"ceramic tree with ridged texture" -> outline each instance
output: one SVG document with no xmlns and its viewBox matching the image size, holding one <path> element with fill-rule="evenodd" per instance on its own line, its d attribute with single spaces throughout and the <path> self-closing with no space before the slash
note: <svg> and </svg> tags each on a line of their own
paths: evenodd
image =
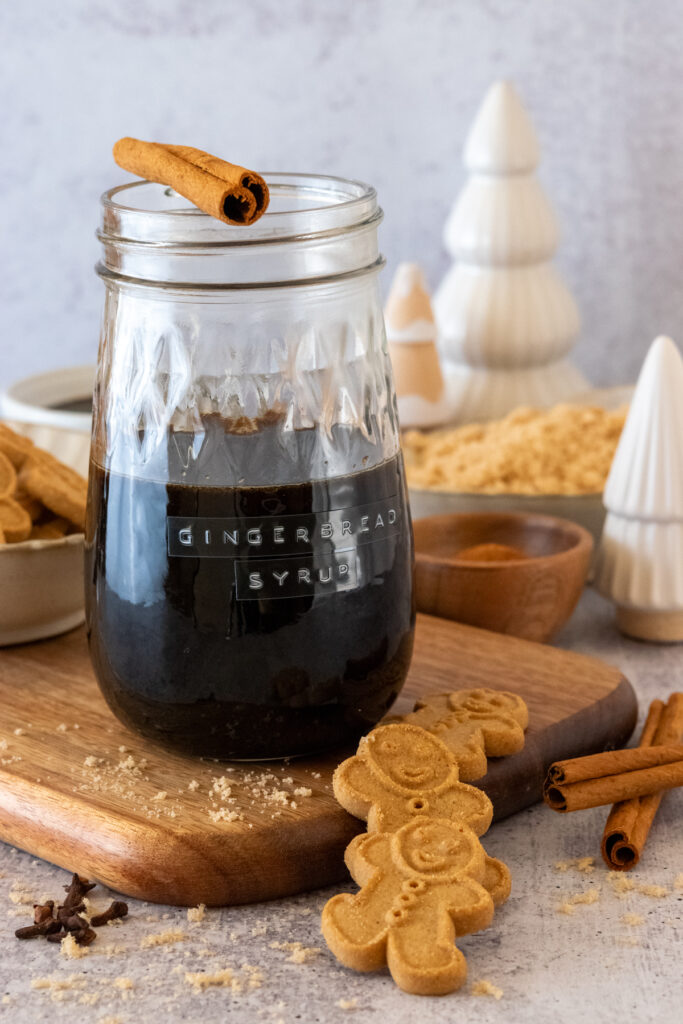
<svg viewBox="0 0 683 1024">
<path fill-rule="evenodd" d="M 490 86 L 466 140 L 463 159 L 470 176 L 445 225 L 444 242 L 455 262 L 438 287 L 434 304 L 453 419 L 465 422 L 498 418 L 519 405 L 547 407 L 570 398 L 588 387 L 586 380 L 567 358 L 581 326 L 576 303 L 551 261 L 560 239 L 555 215 L 534 173 L 539 160 L 539 144 L 530 119 L 511 83 L 500 81 Z"/>
<path fill-rule="evenodd" d="M 659 336 L 653 343 L 645 360 L 605 488 L 604 498 L 607 514 L 598 557 L 596 587 L 617 605 L 617 623 L 622 632 L 640 639 L 662 642 L 683 641 L 683 358 L 671 339 Z"/>
<path fill-rule="evenodd" d="M 422 271 L 418 264 L 405 262 L 399 265 L 394 276 L 384 313 L 389 353 L 392 363 L 400 423 L 402 427 L 429 427 L 444 423 L 449 413 L 443 378 L 436 345 L 437 331 L 429 293 Z"/>
</svg>

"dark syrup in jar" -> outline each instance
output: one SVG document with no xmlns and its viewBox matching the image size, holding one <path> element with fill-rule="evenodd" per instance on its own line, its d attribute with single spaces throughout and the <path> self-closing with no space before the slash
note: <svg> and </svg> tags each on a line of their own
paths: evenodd
<svg viewBox="0 0 683 1024">
<path fill-rule="evenodd" d="M 158 741 L 203 756 L 226 758 L 272 758 L 313 752 L 353 742 L 385 714 L 405 681 L 413 646 L 412 540 L 401 456 L 347 475 L 290 484 L 223 487 L 204 482 L 224 476 L 226 451 L 233 470 L 252 480 L 273 478 L 283 457 L 268 429 L 246 437 L 228 435 L 214 423 L 204 439 L 201 458 L 189 461 L 186 455 L 196 440 L 187 435 L 171 435 L 165 455 L 168 477 L 183 483 L 122 475 L 91 462 L 89 511 L 86 544 L 86 612 L 91 656 L 102 691 L 114 712 L 126 723 Z M 287 467 L 310 465 L 315 432 L 299 431 L 286 455 Z M 335 437 L 335 446 L 362 453 L 363 444 L 352 435 Z"/>
</svg>

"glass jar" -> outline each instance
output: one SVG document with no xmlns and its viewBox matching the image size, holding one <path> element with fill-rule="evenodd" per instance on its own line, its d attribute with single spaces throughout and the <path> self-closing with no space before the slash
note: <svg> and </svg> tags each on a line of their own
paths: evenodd
<svg viewBox="0 0 683 1024">
<path fill-rule="evenodd" d="M 308 753 L 355 740 L 385 714 L 405 680 L 413 644 L 412 536 L 399 442 L 396 408 L 376 276 L 383 263 L 375 235 L 381 216 L 372 187 L 338 178 L 269 174 L 269 211 L 253 227 L 230 227 L 207 216 L 164 186 L 140 181 L 105 192 L 100 237 L 105 253 L 97 269 L 107 288 L 95 392 L 86 543 L 86 606 L 90 652 L 101 689 L 114 712 L 128 724 L 161 742 L 202 756 L 263 759 Z"/>
</svg>

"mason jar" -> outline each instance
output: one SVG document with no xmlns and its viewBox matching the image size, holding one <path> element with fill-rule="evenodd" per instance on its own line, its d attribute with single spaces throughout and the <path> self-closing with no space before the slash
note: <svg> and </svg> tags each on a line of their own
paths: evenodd
<svg viewBox="0 0 683 1024">
<path fill-rule="evenodd" d="M 267 176 L 272 201 L 266 214 L 251 227 L 231 227 L 209 217 L 164 186 L 141 181 L 111 189 L 102 198 L 100 275 L 105 285 L 105 303 L 95 391 L 86 542 L 86 606 L 90 652 L 101 690 L 113 710 L 125 723 L 166 745 L 209 757 L 256 759 L 309 753 L 354 741 L 385 714 L 405 681 L 413 645 L 412 539 L 390 366 L 376 276 L 383 263 L 376 237 L 381 215 L 374 189 L 358 182 L 320 176 L 273 174 Z"/>
</svg>

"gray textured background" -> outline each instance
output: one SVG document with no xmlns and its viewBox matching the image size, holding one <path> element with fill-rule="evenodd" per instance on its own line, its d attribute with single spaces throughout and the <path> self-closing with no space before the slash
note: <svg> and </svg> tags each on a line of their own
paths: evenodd
<svg viewBox="0 0 683 1024">
<path fill-rule="evenodd" d="M 343 174 L 376 184 L 387 216 L 381 236 L 391 269 L 399 259 L 420 259 L 434 288 L 449 263 L 440 239 L 443 222 L 464 178 L 459 156 L 466 129 L 491 79 L 504 76 L 515 80 L 535 120 L 544 152 L 540 175 L 559 213 L 564 233 L 558 260 L 581 306 L 584 324 L 575 359 L 597 384 L 632 381 L 652 336 L 663 331 L 683 341 L 683 239 L 680 196 L 683 171 L 683 23 L 681 2 L 553 0 L 212 0 L 25 0 L 2 5 L 2 280 L 3 357 L 0 386 L 27 372 L 95 359 L 102 288 L 91 271 L 98 253 L 94 236 L 100 191 L 127 177 L 112 162 L 110 146 L 121 135 L 189 143 L 254 166 Z"/>
</svg>

